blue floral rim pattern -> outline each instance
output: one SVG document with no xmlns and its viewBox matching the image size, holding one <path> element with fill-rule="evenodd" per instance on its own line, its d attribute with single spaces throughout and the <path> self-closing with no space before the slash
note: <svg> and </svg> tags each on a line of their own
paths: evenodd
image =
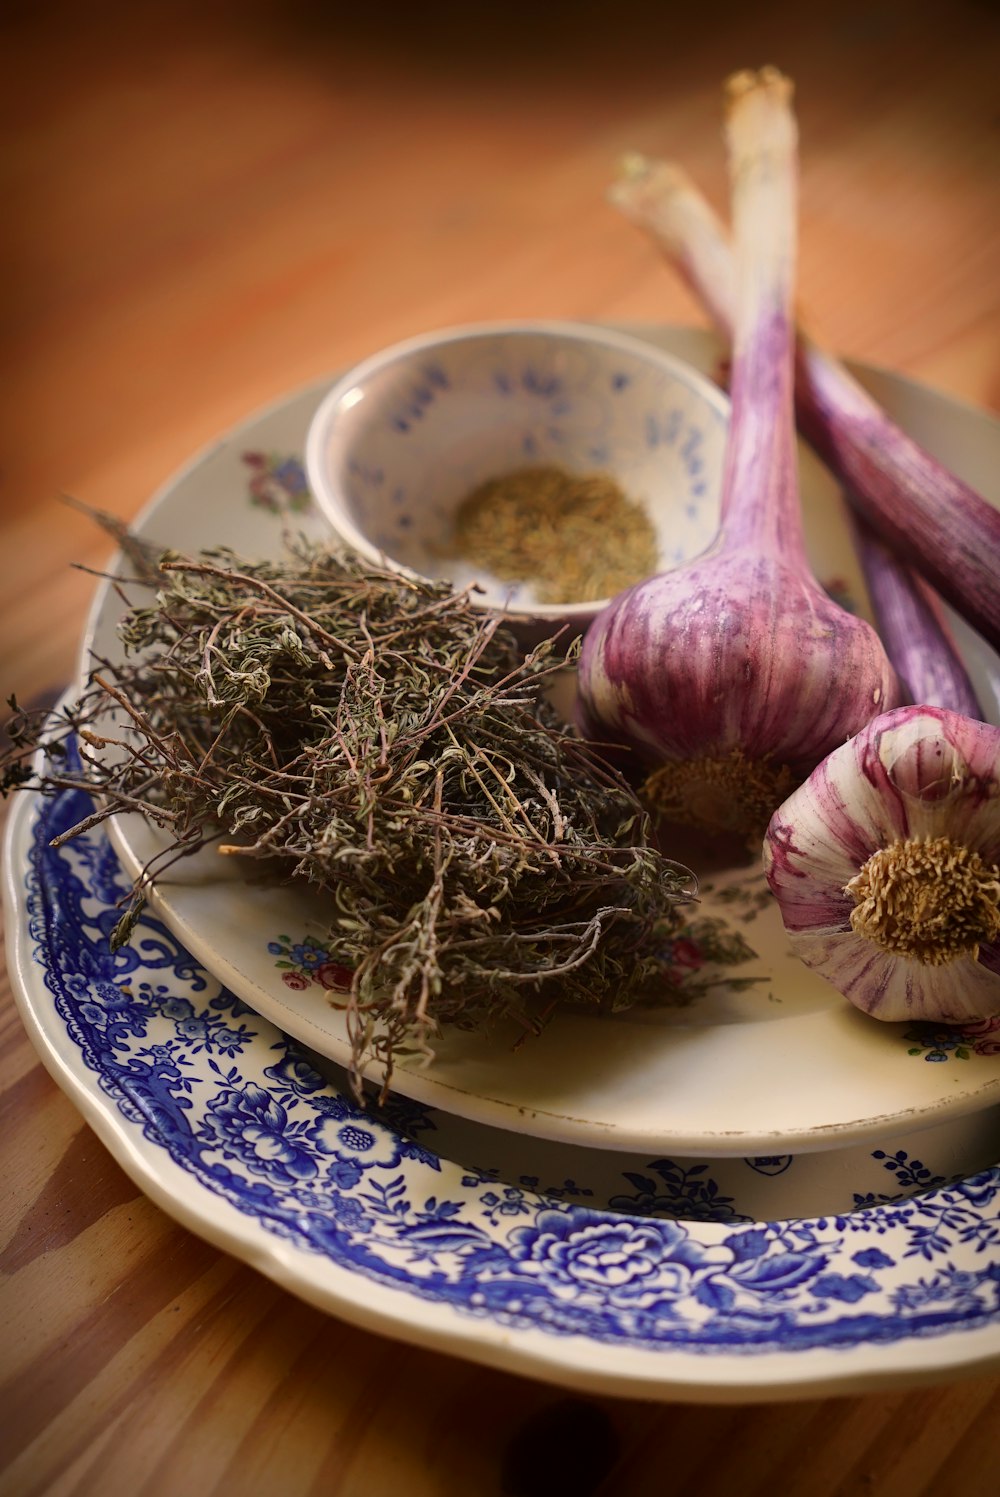
<svg viewBox="0 0 1000 1497">
<path fill-rule="evenodd" d="M 393 1099 L 383 1112 L 367 1111 L 317 1071 L 299 1047 L 225 991 L 152 915 L 143 916 L 133 945 L 112 955 L 106 942 L 126 886 L 108 839 L 96 829 L 55 851 L 49 841 L 86 814 L 90 804 L 78 792 L 37 802 L 26 876 L 26 906 L 30 935 L 60 1022 L 100 1089 L 125 1119 L 207 1191 L 304 1254 L 320 1256 L 358 1276 L 513 1331 L 530 1330 L 653 1351 L 746 1354 L 852 1349 L 1000 1324 L 1000 1168 L 904 1201 L 838 1216 L 770 1223 L 661 1220 L 600 1210 L 529 1190 L 504 1192 L 486 1170 L 469 1171 L 434 1154 L 416 1138 L 434 1118 L 405 1099 Z"/>
</svg>

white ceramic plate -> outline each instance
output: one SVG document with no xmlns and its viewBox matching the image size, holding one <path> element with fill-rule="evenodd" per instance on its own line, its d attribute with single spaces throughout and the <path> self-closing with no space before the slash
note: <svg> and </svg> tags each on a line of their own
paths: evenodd
<svg viewBox="0 0 1000 1497">
<path fill-rule="evenodd" d="M 393 1085 L 408 1096 L 489 1125 L 597 1147 L 711 1156 L 781 1155 L 869 1140 L 973 1112 L 1000 1099 L 1000 1063 L 989 1036 L 955 1036 L 870 1021 L 791 955 L 778 913 L 756 869 L 704 870 L 696 849 L 683 855 L 703 877 L 703 903 L 673 953 L 673 977 L 680 992 L 698 994 L 689 1007 L 636 1011 L 609 1019 L 564 1012 L 542 1036 L 512 1051 L 513 1033 L 443 1035 L 430 1068 L 401 1063 Z M 192 953 L 255 1010 L 324 1056 L 345 1064 L 349 1053 L 343 1020 L 325 990 L 339 979 L 322 900 L 301 890 L 248 887 L 226 859 L 207 853 L 177 866 L 156 885 L 155 911 Z M 311 507 L 300 464 L 304 435 L 323 390 L 316 388 L 292 396 L 246 423 L 197 459 L 159 493 L 137 524 L 140 533 L 181 550 L 228 543 L 250 556 L 277 553 L 284 525 L 323 537 L 326 527 Z M 976 412 L 890 375 L 861 371 L 866 381 L 897 419 L 988 494 L 995 488 L 1000 445 L 996 423 Z M 803 487 L 810 552 L 818 576 L 833 592 L 864 599 L 833 482 L 803 453 Z M 111 835 L 127 869 L 135 876 L 161 844 L 141 817 L 116 817 Z M 122 609 L 117 592 L 105 585 L 96 599 L 86 644 L 103 657 L 116 651 L 114 624 Z M 663 330 L 646 335 L 709 372 L 716 345 L 697 330 Z M 714 496 L 705 496 L 704 529 L 712 533 Z M 972 663 L 984 682 L 989 674 L 979 656 Z"/>
<path fill-rule="evenodd" d="M 150 914 L 143 917 L 134 945 L 111 956 L 106 939 L 127 883 L 104 833 L 94 831 L 54 851 L 49 839 L 85 814 L 87 798 L 69 791 L 48 802 L 20 796 L 7 825 L 5 898 L 12 983 L 28 1032 L 49 1069 L 123 1167 L 165 1211 L 310 1302 L 375 1331 L 597 1393 L 716 1402 L 811 1397 L 991 1371 L 1000 1364 L 1000 1168 L 944 1185 L 914 1154 L 872 1150 L 881 1188 L 862 1196 L 867 1209 L 787 1221 L 743 1219 L 714 1184 L 714 1167 L 682 1168 L 670 1158 L 621 1158 L 617 1199 L 593 1152 L 564 1145 L 545 1156 L 534 1141 L 458 1123 L 397 1098 L 383 1115 L 358 1109 L 337 1073 L 321 1074 L 308 1053 L 225 991 Z M 747 1160 L 774 1204 L 801 1160 Z M 448 1152 L 440 1150 L 440 1124 L 451 1131 Z"/>
</svg>

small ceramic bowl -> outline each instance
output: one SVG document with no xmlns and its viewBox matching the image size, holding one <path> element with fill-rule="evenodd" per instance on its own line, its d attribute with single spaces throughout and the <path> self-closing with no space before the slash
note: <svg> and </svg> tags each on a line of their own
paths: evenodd
<svg viewBox="0 0 1000 1497">
<path fill-rule="evenodd" d="M 514 623 L 583 629 L 608 600 L 542 603 L 530 581 L 511 583 L 453 555 L 453 516 L 464 498 L 486 480 L 529 466 L 555 466 L 574 474 L 607 473 L 627 496 L 644 507 L 654 527 L 659 555 L 654 572 L 674 566 L 702 551 L 715 533 L 729 405 L 727 398 L 702 375 L 676 358 L 624 333 L 566 321 L 471 326 L 431 333 L 387 348 L 352 369 L 327 393 L 310 426 L 306 453 L 309 484 L 323 514 L 343 541 L 371 563 L 426 577 L 448 577 L 458 589 L 474 582 L 481 590 L 474 600 L 483 607 L 507 609 Z M 613 558 L 617 539 L 611 532 L 600 539 Z"/>
</svg>

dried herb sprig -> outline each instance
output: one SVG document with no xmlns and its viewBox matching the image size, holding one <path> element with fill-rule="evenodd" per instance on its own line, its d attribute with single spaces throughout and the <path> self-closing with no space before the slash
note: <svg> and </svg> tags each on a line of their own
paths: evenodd
<svg viewBox="0 0 1000 1497">
<path fill-rule="evenodd" d="M 387 1084 L 396 1051 L 430 1052 L 430 1041 L 442 1023 L 474 1028 L 504 1014 L 535 1031 L 560 1000 L 618 1010 L 648 993 L 677 905 L 693 894 L 694 877 L 650 846 L 648 821 L 626 782 L 561 721 L 545 697 L 546 678 L 563 660 L 550 643 L 525 657 L 507 628 L 440 583 L 408 581 L 300 541 L 284 560 L 250 563 L 223 549 L 194 556 L 161 555 L 155 600 L 129 610 L 120 624 L 125 663 L 101 662 L 79 702 L 41 727 L 22 716 L 8 728 L 17 746 L 5 761 L 5 787 L 24 781 L 25 757 L 39 737 L 51 749 L 74 730 L 99 807 L 85 825 L 124 809 L 140 809 L 167 832 L 168 846 L 155 866 L 225 836 L 221 852 L 266 862 L 330 895 L 332 941 L 353 978 L 345 1003 L 356 1077 L 369 1056 L 381 1060 Z M 115 936 L 126 941 L 144 897 L 142 879 Z M 78 782 L 53 763 L 40 774 L 43 790 Z"/>
</svg>

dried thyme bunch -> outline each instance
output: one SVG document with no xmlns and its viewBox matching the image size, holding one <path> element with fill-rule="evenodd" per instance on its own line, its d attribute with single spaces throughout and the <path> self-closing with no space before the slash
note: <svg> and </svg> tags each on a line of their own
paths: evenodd
<svg viewBox="0 0 1000 1497">
<path fill-rule="evenodd" d="M 430 1039 L 441 1023 L 473 1027 L 505 1014 L 536 1030 L 556 1001 L 585 1002 L 612 1010 L 634 1002 L 656 974 L 658 951 L 694 878 L 650 847 L 645 816 L 625 781 L 556 717 L 544 694 L 545 677 L 559 662 L 549 645 L 525 657 L 507 630 L 443 584 L 404 580 L 301 542 L 284 560 L 249 563 L 222 549 L 186 559 L 167 552 L 158 563 L 155 601 L 129 610 L 120 626 L 125 664 L 101 663 L 80 703 L 42 731 L 51 747 L 69 729 L 76 731 L 99 808 L 78 830 L 122 809 L 140 809 L 170 834 L 170 848 L 147 871 L 216 839 L 223 851 L 260 860 L 329 894 L 332 941 L 354 979 L 344 999 L 356 1073 L 370 1055 L 382 1061 L 387 1082 L 395 1050 L 430 1051 Z M 7 760 L 7 787 L 25 778 L 25 756 L 39 731 L 23 718 L 10 729 L 19 747 Z M 116 933 L 125 941 L 142 903 L 141 886 Z M 52 767 L 42 788 L 77 783 Z"/>
</svg>

